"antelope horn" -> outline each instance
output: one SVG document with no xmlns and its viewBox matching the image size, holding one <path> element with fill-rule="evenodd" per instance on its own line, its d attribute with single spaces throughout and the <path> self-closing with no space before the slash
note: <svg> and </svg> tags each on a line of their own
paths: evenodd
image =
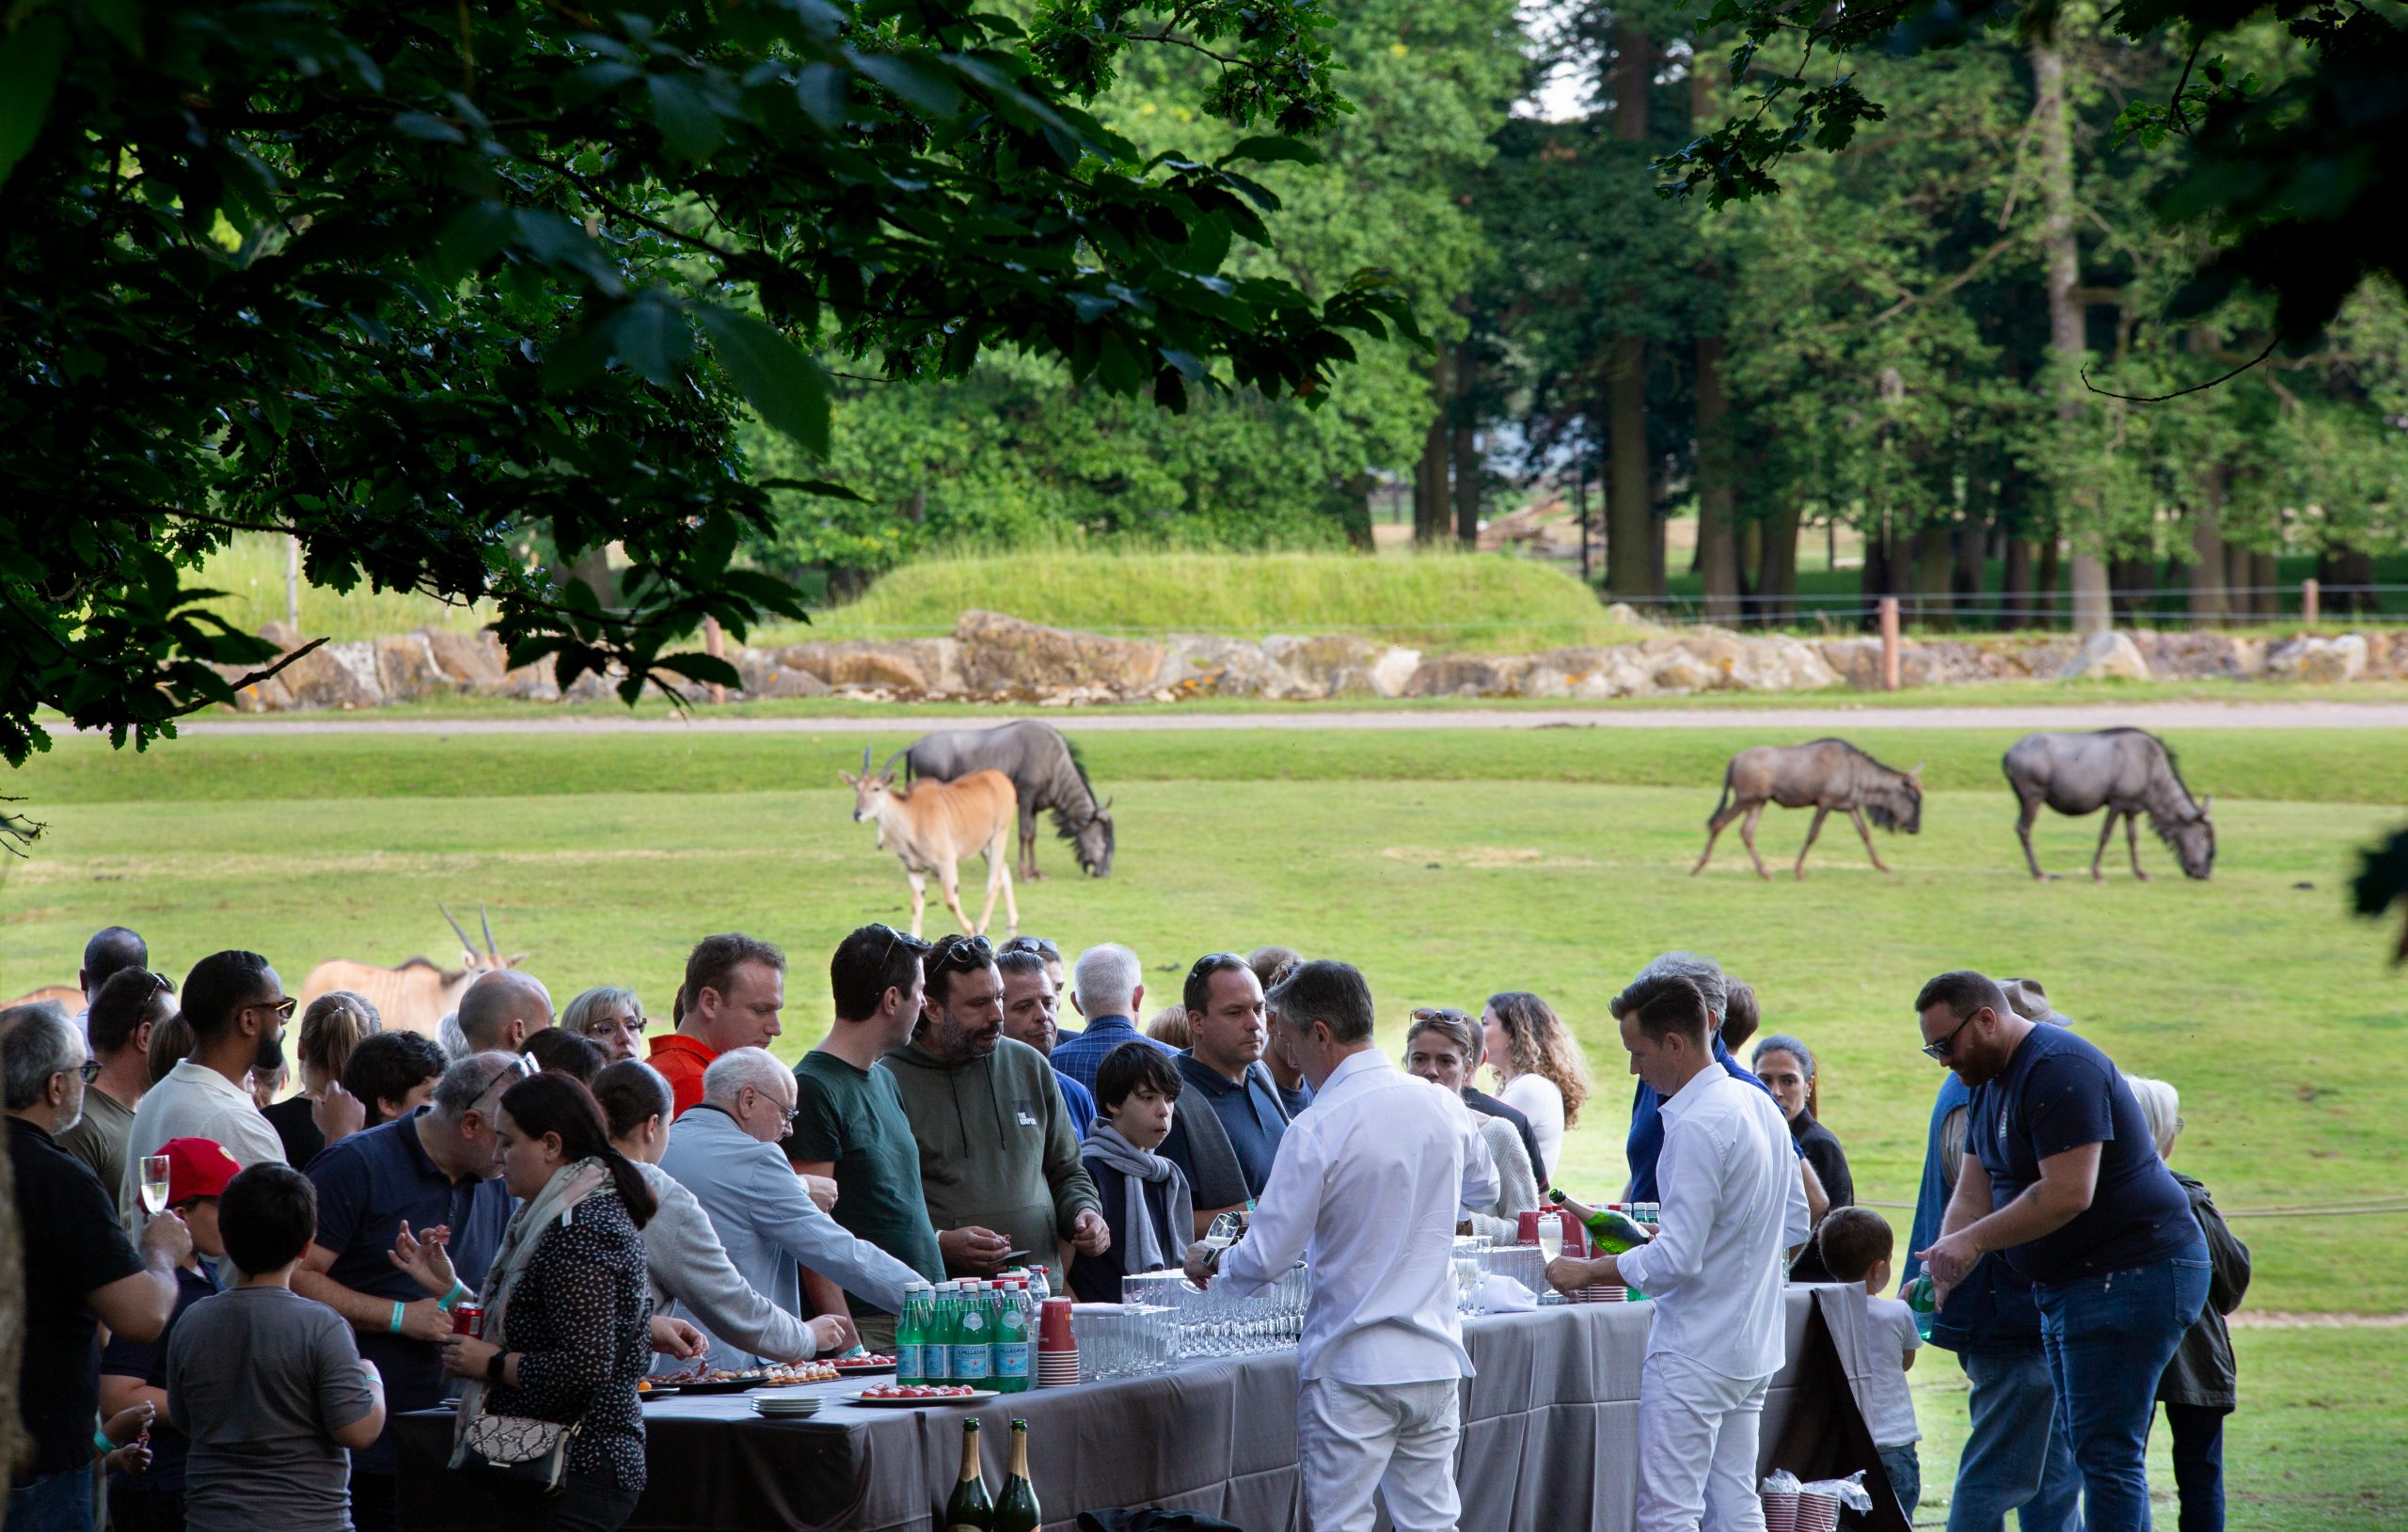
<svg viewBox="0 0 2408 1532">
<path fill-rule="evenodd" d="M 439 901 L 438 909 L 453 929 L 465 951 L 473 954 L 474 946 L 458 922 Z"/>
<path fill-rule="evenodd" d="M 495 943 L 484 904 L 481 901 L 480 909 L 481 924 L 486 945 L 488 956 L 499 961 L 499 957 L 498 947 Z"/>
<path fill-rule="evenodd" d="M 864 743 L 863 753 L 862 766 L 862 773 L 865 778 L 871 774 L 872 757 L 872 747 Z"/>
</svg>

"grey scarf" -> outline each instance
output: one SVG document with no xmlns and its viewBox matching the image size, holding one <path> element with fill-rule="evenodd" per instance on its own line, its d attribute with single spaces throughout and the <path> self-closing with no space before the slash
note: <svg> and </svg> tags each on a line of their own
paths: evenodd
<svg viewBox="0 0 2408 1532">
<path fill-rule="evenodd" d="M 1126 1243 L 1123 1271 L 1132 1273 L 1154 1271 L 1175 1264 L 1184 1254 L 1183 1235 L 1194 1228 L 1192 1192 L 1170 1161 L 1134 1145 L 1109 1124 L 1099 1119 L 1083 1146 L 1083 1158 L 1093 1160 L 1124 1175 L 1126 1202 L 1120 1237 Z M 1146 1183 L 1169 1181 L 1167 1213 L 1172 1239 L 1182 1241 L 1177 1250 L 1164 1252 L 1146 1208 Z"/>
</svg>

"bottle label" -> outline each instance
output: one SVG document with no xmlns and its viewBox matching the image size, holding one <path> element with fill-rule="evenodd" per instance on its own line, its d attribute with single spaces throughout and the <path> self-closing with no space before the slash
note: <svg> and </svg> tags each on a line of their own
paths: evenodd
<svg viewBox="0 0 2408 1532">
<path fill-rule="evenodd" d="M 914 1380 L 921 1376 L 924 1348 L 919 1342 L 904 1342 L 898 1340 L 895 1349 L 898 1377 L 902 1379 Z"/>
<path fill-rule="evenodd" d="M 1030 1346 L 1024 1342 L 1000 1342 L 993 1347 L 996 1377 L 1025 1379 L 1030 1373 Z"/>
<path fill-rule="evenodd" d="M 922 1378 L 925 1382 L 944 1382 L 950 1379 L 950 1347 L 942 1343 L 927 1342 L 922 1345 L 921 1353 L 923 1371 Z"/>
<path fill-rule="evenodd" d="M 951 1347 L 951 1378 L 957 1382 L 984 1380 L 991 1375 L 990 1345 L 984 1339 L 986 1326 L 983 1315 L 972 1311 L 961 1318 L 960 1338 Z"/>
</svg>

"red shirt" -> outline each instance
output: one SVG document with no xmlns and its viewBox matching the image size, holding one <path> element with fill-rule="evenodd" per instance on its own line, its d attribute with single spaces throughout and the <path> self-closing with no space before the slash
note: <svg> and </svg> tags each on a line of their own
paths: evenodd
<svg viewBox="0 0 2408 1532">
<path fill-rule="evenodd" d="M 646 1062 L 672 1085 L 674 1114 L 681 1115 L 703 1100 L 705 1071 L 720 1054 L 698 1040 L 677 1033 L 653 1038 Z"/>
</svg>

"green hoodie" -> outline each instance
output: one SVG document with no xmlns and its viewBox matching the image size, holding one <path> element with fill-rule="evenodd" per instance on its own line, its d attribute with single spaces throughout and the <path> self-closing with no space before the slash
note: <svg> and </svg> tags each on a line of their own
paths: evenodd
<svg viewBox="0 0 2408 1532">
<path fill-rule="evenodd" d="M 940 1232 L 973 1225 L 991 1228 L 1047 1269 L 1054 1293 L 1067 1293 L 1056 1240 L 1069 1239 L 1078 1212 L 1101 1207 L 1080 1155 L 1079 1142 L 1049 1061 L 1032 1047 L 1001 1037 L 991 1054 L 949 1064 L 914 1043 L 886 1055 L 879 1065 L 894 1075 L 919 1151 L 922 1183 L 930 1221 Z"/>
</svg>

